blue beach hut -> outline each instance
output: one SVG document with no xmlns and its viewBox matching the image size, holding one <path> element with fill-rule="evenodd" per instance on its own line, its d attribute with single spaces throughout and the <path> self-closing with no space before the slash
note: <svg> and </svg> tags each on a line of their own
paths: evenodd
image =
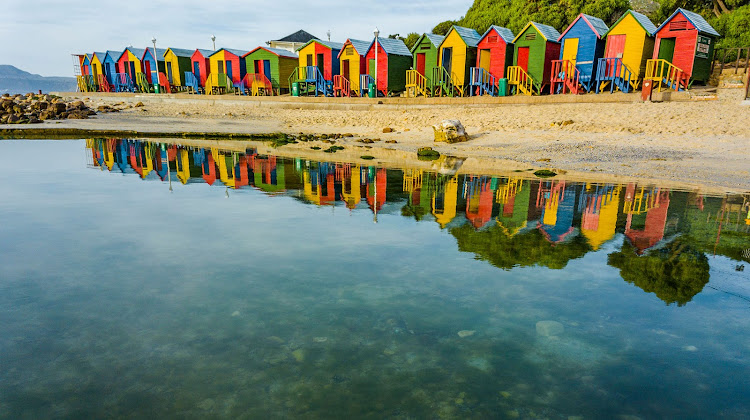
<svg viewBox="0 0 750 420">
<path fill-rule="evenodd" d="M 566 88 L 573 93 L 580 93 L 582 89 L 588 92 L 593 89 L 597 68 L 598 60 L 604 56 L 606 41 L 605 35 L 609 29 L 604 20 L 585 14 L 580 14 L 562 34 L 558 40 L 561 45 L 561 50 L 559 60 L 554 61 L 551 75 L 552 93 L 565 93 Z"/>
<path fill-rule="evenodd" d="M 114 86 L 115 85 L 116 75 L 118 73 L 117 66 L 117 61 L 122 52 L 117 51 L 107 50 L 102 59 L 102 67 L 109 83 Z"/>
</svg>

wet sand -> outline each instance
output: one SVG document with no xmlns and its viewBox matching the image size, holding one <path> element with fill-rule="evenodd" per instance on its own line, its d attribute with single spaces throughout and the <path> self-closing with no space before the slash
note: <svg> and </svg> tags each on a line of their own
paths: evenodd
<svg viewBox="0 0 750 420">
<path fill-rule="evenodd" d="M 721 89 L 713 100 L 687 100 L 678 102 L 642 103 L 633 95 L 619 97 L 619 103 L 563 103 L 510 104 L 464 103 L 453 105 L 384 105 L 359 106 L 356 99 L 333 99 L 315 100 L 318 109 L 291 101 L 264 106 L 262 102 L 242 101 L 230 96 L 200 101 L 184 94 L 168 100 L 150 95 L 113 96 L 80 94 L 94 110 L 99 105 L 116 105 L 120 112 L 101 114 L 92 119 L 51 122 L 29 128 L 69 128 L 171 132 L 264 133 L 268 132 L 350 134 L 355 136 L 336 140 L 344 149 L 334 155 L 310 148 L 331 146 L 321 141 L 297 143 L 273 149 L 267 144 L 257 144 L 258 150 L 285 156 L 301 156 L 324 160 L 357 161 L 363 155 L 370 155 L 385 166 L 410 166 L 415 164 L 417 149 L 428 145 L 442 154 L 466 158 L 461 170 L 490 174 L 545 168 L 582 180 L 657 181 L 687 188 L 702 188 L 713 191 L 750 192 L 750 106 L 743 105 L 741 89 Z M 434 143 L 431 126 L 445 119 L 459 119 L 471 137 L 469 142 L 453 144 Z M 365 137 L 376 141 L 370 144 L 361 143 Z M 382 133 L 385 127 L 395 130 L 391 133 Z M 133 106 L 140 101 L 143 107 Z"/>
</svg>

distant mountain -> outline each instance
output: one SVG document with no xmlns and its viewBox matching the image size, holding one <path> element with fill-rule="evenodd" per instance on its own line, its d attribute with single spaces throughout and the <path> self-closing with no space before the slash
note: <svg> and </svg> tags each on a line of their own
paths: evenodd
<svg viewBox="0 0 750 420">
<path fill-rule="evenodd" d="M 76 79 L 72 77 L 46 77 L 24 71 L 17 68 L 11 65 L 0 65 L 0 94 L 7 93 L 14 94 L 18 93 L 23 94 L 40 90 L 45 93 L 52 91 L 59 91 L 66 92 L 75 91 L 77 86 Z"/>
</svg>

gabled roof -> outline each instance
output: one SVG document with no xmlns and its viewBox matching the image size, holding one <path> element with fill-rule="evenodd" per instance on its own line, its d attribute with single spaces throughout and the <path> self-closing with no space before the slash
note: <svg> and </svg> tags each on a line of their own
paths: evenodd
<svg viewBox="0 0 750 420">
<path fill-rule="evenodd" d="M 239 57 L 241 57 L 247 54 L 249 52 L 243 50 L 224 48 L 220 48 L 220 49 L 216 51 L 209 55 L 209 57 L 214 55 L 222 51 L 226 51 Z"/>
<path fill-rule="evenodd" d="M 531 21 L 522 29 L 514 39 L 513 42 L 514 44 L 519 38 L 529 27 L 533 26 L 538 33 L 547 41 L 552 42 L 557 42 L 561 35 L 556 29 L 552 27 L 547 25 L 541 24 Z"/>
<path fill-rule="evenodd" d="M 510 29 L 494 25 L 491 25 L 487 30 L 480 38 L 483 39 L 493 30 L 497 32 L 500 37 L 504 40 L 506 44 L 508 43 L 512 43 L 515 37 Z"/>
<path fill-rule="evenodd" d="M 348 43 L 352 45 L 356 52 L 361 56 L 365 55 L 367 52 L 371 44 L 366 41 L 352 39 L 350 38 L 343 44 L 345 45 Z M 342 50 L 343 52 L 343 47 Z"/>
<path fill-rule="evenodd" d="M 613 24 L 607 32 L 607 34 L 614 28 L 629 14 L 633 16 L 633 17 L 647 33 L 649 36 L 653 36 L 657 30 L 656 26 L 649 20 L 649 18 L 642 14 L 632 10 L 628 10 Z"/>
<path fill-rule="evenodd" d="M 99 60 L 101 62 L 103 61 L 106 54 L 105 52 L 94 52 L 91 57 L 96 56 Z"/>
<path fill-rule="evenodd" d="M 424 33 L 411 48 L 410 51 L 414 51 L 424 38 L 427 38 L 437 49 L 443 41 L 445 37 L 444 36 L 430 33 Z"/>
<path fill-rule="evenodd" d="M 413 57 L 411 52 L 402 40 L 398 39 L 386 38 L 378 37 L 378 41 L 380 45 L 383 49 L 388 55 L 399 55 Z M 369 46 L 367 50 L 368 52 L 374 46 L 375 40 L 373 39 Z"/>
<path fill-rule="evenodd" d="M 117 62 L 124 55 L 129 51 L 140 60 L 143 56 L 145 53 L 145 49 L 135 48 L 131 47 L 127 47 L 119 56 Z"/>
<path fill-rule="evenodd" d="M 193 56 L 196 52 L 198 52 L 204 57 L 210 57 L 215 51 L 204 49 L 197 49 L 192 52 Z"/>
<path fill-rule="evenodd" d="M 722 36 L 702 17 L 702 16 L 696 13 L 686 10 L 687 9 L 678 8 L 673 14 L 660 25 L 654 33 L 659 31 L 670 21 L 679 13 L 680 13 L 697 29 L 699 33 L 702 33 L 718 37 Z"/>
<path fill-rule="evenodd" d="M 121 51 L 107 50 L 104 58 L 102 61 L 106 60 L 106 56 L 109 56 L 113 61 L 117 61 L 121 55 L 122 53 Z"/>
<path fill-rule="evenodd" d="M 294 33 L 277 40 L 271 40 L 274 41 L 287 42 L 302 43 L 306 43 L 313 39 L 318 39 L 317 37 L 303 30 L 300 30 Z"/>
<path fill-rule="evenodd" d="M 261 49 L 265 50 L 276 55 L 280 57 L 292 58 L 297 59 L 298 55 L 287 50 L 276 48 L 269 47 L 259 46 L 241 57 L 244 58 L 257 51 Z"/>
<path fill-rule="evenodd" d="M 163 61 L 164 54 L 167 53 L 165 49 L 156 48 L 156 55 L 162 59 L 161 61 Z M 148 55 L 153 55 L 153 49 L 151 48 L 146 48 L 144 51 L 143 56 L 142 54 L 141 59 L 142 61 L 145 57 L 146 53 L 150 54 Z M 158 61 L 159 61 L 159 58 L 154 58 Z"/>
<path fill-rule="evenodd" d="M 327 47 L 331 49 L 335 49 L 339 50 L 343 48 L 343 44 L 341 43 L 316 39 L 312 39 L 296 50 L 297 51 L 299 51 L 304 48 L 310 44 L 314 42 L 322 45 Z"/>
<path fill-rule="evenodd" d="M 453 25 L 446 35 L 447 36 L 453 30 L 455 30 L 464 42 L 470 47 L 476 47 L 481 38 L 481 36 L 473 29 L 457 26 Z"/>
<path fill-rule="evenodd" d="M 604 21 L 598 18 L 585 14 L 581 13 L 565 30 L 558 39 L 559 42 L 565 35 L 579 20 L 583 19 L 596 35 L 599 40 L 604 37 L 609 28 Z"/>
<path fill-rule="evenodd" d="M 194 50 L 175 48 L 168 48 L 167 51 L 171 50 L 174 55 L 178 57 L 183 57 L 190 58 L 195 51 Z M 166 54 L 166 50 L 165 53 L 163 54 Z"/>
</svg>

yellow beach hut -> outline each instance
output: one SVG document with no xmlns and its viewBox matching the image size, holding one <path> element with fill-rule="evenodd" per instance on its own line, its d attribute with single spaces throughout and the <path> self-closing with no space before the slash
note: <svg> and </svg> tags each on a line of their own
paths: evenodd
<svg viewBox="0 0 750 420">
<path fill-rule="evenodd" d="M 656 26 L 644 15 L 628 9 L 606 33 L 605 57 L 600 59 L 597 68 L 597 93 L 608 85 L 611 92 L 616 88 L 622 91 L 627 92 L 638 88 L 645 73 L 647 61 L 652 57 L 654 46 L 654 35 L 657 30 Z"/>
<path fill-rule="evenodd" d="M 434 88 L 433 96 L 440 96 L 444 95 L 451 96 L 465 96 L 468 91 L 470 72 L 470 68 L 476 63 L 477 47 L 481 37 L 475 30 L 457 26 L 453 26 L 446 35 L 438 49 L 438 66 L 434 71 L 432 80 Z"/>
</svg>

